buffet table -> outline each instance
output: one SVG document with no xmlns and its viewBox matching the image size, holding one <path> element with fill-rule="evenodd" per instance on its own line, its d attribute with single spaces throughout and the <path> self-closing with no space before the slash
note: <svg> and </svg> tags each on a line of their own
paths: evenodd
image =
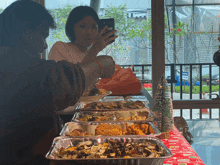
<svg viewBox="0 0 220 165">
<path fill-rule="evenodd" d="M 164 163 L 162 163 L 160 164 L 167 165 L 205 165 L 203 162 L 190 145 L 178 130 L 175 126 L 174 128 L 175 129 L 171 131 L 169 139 L 161 139 L 165 146 L 163 147 L 167 147 L 167 150 L 171 151 L 173 155 L 172 157 L 166 158 L 165 159 Z M 101 101 L 108 101 L 106 102 L 112 101 L 116 101 L 113 99 L 116 99 L 118 101 L 124 100 L 128 100 L 132 99 L 134 101 L 142 101 L 148 103 L 149 103 L 146 97 L 142 92 L 140 95 L 134 96 L 128 96 L 124 97 L 120 96 L 121 97 L 115 96 L 116 98 L 112 97 L 114 98 L 109 97 L 105 100 L 105 98 Z M 70 115 L 69 112 L 63 112 L 59 114 L 62 115 L 66 115 L 71 117 L 71 116 L 74 111 L 70 112 Z M 68 118 L 64 123 L 68 122 L 72 119 Z M 136 164 L 140 164 L 140 165 L 144 162 L 142 162 L 137 163 L 133 163 Z M 75 109 L 77 107 L 75 107 L 71 109 Z M 51 165 L 54 163 L 52 162 L 51 162 Z M 146 163 L 149 164 L 149 163 L 150 162 Z M 75 125 L 74 128 L 75 130 Z"/>
<path fill-rule="evenodd" d="M 163 165 L 205 165 L 204 163 L 197 154 L 186 140 L 182 135 L 177 129 L 178 128 L 174 127 L 174 130 L 171 131 L 169 139 L 162 139 L 163 143 L 170 149 L 173 155 L 174 156 L 170 158 L 166 158 Z"/>
</svg>

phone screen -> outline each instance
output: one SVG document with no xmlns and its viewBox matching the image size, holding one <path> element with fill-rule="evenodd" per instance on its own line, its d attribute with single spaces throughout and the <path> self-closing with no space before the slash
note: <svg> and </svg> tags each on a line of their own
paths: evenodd
<svg viewBox="0 0 220 165">
<path fill-rule="evenodd" d="M 111 18 L 107 19 L 100 19 L 98 26 L 99 30 L 100 31 L 106 24 L 108 26 L 106 30 L 108 31 L 115 30 L 114 19 L 115 18 Z M 111 37 L 115 36 L 114 35 L 114 34 L 110 36 Z M 113 42 L 116 40 L 111 41 Z"/>
</svg>

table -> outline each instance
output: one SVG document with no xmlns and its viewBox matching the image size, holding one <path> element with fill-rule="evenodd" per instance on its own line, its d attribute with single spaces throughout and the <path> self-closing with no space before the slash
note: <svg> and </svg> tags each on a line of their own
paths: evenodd
<svg viewBox="0 0 220 165">
<path fill-rule="evenodd" d="M 164 164 L 162 165 L 205 165 L 204 163 L 194 150 L 182 135 L 175 126 L 174 128 L 175 129 L 170 132 L 170 138 L 168 139 L 161 139 L 166 146 L 170 149 L 173 154 L 173 157 L 165 159 Z"/>
</svg>

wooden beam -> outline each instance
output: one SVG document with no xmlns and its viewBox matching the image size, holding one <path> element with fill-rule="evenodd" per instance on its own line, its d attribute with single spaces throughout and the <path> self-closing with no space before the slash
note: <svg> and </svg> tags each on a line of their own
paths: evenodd
<svg viewBox="0 0 220 165">
<path fill-rule="evenodd" d="M 152 86 L 153 90 L 153 97 L 154 99 L 157 91 L 158 82 L 160 81 L 161 75 L 163 75 L 165 72 L 165 50 L 164 31 L 164 27 L 165 29 L 164 22 L 164 0 L 151 0 L 151 6 L 152 30 L 152 78 L 153 82 Z"/>
<path fill-rule="evenodd" d="M 173 109 L 198 109 L 213 108 L 220 108 L 220 100 L 214 100 L 209 99 L 205 100 L 173 100 Z"/>
</svg>

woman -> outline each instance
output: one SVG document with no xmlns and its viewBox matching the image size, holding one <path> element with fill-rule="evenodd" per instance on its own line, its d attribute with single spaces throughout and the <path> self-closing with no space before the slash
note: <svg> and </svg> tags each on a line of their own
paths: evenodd
<svg viewBox="0 0 220 165">
<path fill-rule="evenodd" d="M 86 6 L 78 6 L 71 11 L 68 17 L 65 28 L 66 34 L 70 41 L 71 42 L 65 43 L 60 41 L 55 43 L 51 49 L 49 55 L 49 60 L 53 60 L 57 61 L 66 60 L 73 63 L 80 63 L 84 60 L 95 60 L 97 56 L 98 53 L 104 49 L 107 45 L 111 44 L 114 39 L 118 37 L 119 36 L 109 37 L 110 36 L 116 32 L 116 30 L 106 33 L 103 35 L 98 35 L 98 26 L 99 18 L 97 14 L 93 8 Z M 108 27 L 104 27 L 99 33 L 103 34 L 105 30 Z"/>
</svg>

